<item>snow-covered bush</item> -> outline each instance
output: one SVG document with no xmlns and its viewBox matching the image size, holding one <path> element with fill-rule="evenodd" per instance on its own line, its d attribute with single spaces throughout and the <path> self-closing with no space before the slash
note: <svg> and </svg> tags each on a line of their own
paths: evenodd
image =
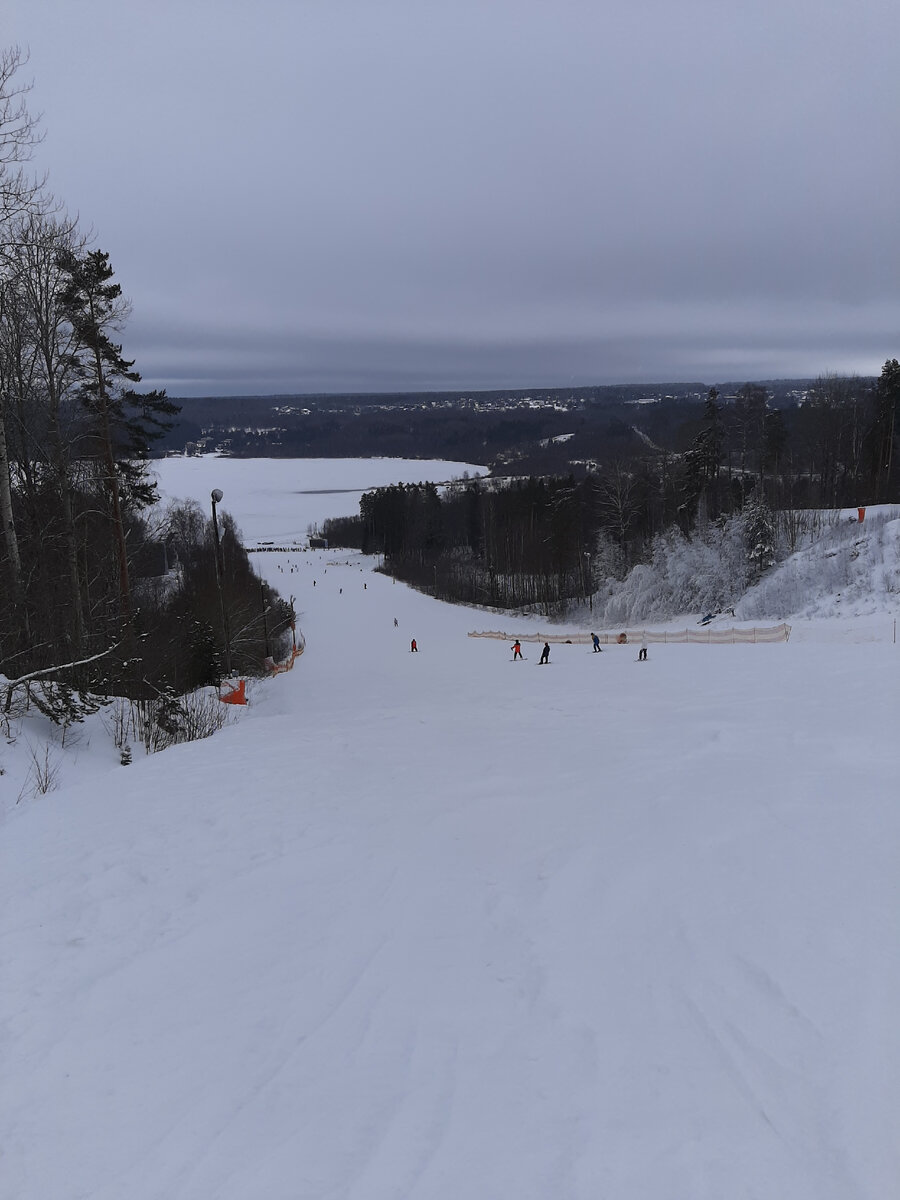
<svg viewBox="0 0 900 1200">
<path fill-rule="evenodd" d="M 130 744 L 132 740 L 143 746 L 147 753 L 154 753 L 173 745 L 209 737 L 229 722 L 230 712 L 219 700 L 215 689 L 205 688 L 180 696 L 168 691 L 159 695 L 156 699 L 135 701 L 119 697 L 113 703 L 108 725 L 114 744 L 123 754 L 127 751 L 130 763 Z"/>
<path fill-rule="evenodd" d="M 716 612 L 734 605 L 747 587 L 749 576 L 745 517 L 739 513 L 723 521 L 706 525 L 688 538 L 675 526 L 657 536 L 651 544 L 650 562 L 634 567 L 623 581 L 609 580 L 595 598 L 595 606 L 606 625 L 631 624 L 649 619 L 667 619 L 686 612 Z"/>
</svg>

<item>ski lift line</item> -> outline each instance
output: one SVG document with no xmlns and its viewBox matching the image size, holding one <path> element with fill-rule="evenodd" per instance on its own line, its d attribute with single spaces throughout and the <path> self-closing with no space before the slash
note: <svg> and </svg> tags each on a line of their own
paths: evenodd
<svg viewBox="0 0 900 1200">
<path fill-rule="evenodd" d="M 785 622 L 776 626 L 743 628 L 708 628 L 701 630 L 655 630 L 631 629 L 597 634 L 599 642 L 604 645 L 649 643 L 670 644 L 688 643 L 693 644 L 754 644 L 788 642 L 792 627 Z M 593 639 L 589 633 L 554 634 L 535 633 L 511 634 L 500 631 L 473 631 L 468 633 L 468 637 L 533 643 L 544 642 L 559 644 L 590 645 Z"/>
</svg>

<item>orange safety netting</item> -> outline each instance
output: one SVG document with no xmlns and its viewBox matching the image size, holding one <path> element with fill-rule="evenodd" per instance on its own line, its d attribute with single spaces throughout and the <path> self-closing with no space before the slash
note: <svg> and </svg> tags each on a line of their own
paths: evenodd
<svg viewBox="0 0 900 1200">
<path fill-rule="evenodd" d="M 270 657 L 265 660 L 265 665 L 267 672 L 271 675 L 282 673 L 292 669 L 296 660 L 305 651 L 305 639 L 301 633 L 299 642 L 297 641 L 295 627 L 292 625 L 292 649 L 290 655 L 285 661 L 277 663 Z"/>
</svg>

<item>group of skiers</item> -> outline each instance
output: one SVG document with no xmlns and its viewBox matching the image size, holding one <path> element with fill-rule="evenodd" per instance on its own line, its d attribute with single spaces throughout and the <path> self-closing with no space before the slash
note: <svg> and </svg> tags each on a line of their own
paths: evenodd
<svg viewBox="0 0 900 1200">
<path fill-rule="evenodd" d="M 549 663 L 550 648 L 549 643 L 545 641 L 539 661 L 539 665 Z M 513 661 L 523 658 L 521 643 L 517 638 L 512 646 L 513 654 Z M 647 644 L 646 637 L 643 637 L 639 652 L 638 661 L 647 661 Z M 594 653 L 602 652 L 599 636 L 592 632 L 591 637 Z M 621 640 L 624 635 L 619 635 Z"/>
</svg>

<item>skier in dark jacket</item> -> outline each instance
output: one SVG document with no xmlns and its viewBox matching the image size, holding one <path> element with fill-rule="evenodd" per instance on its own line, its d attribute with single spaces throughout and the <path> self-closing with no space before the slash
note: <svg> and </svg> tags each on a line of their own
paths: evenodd
<svg viewBox="0 0 900 1200">
<path fill-rule="evenodd" d="M 596 633 L 592 633 L 591 636 L 593 644 L 593 648 L 594 652 L 602 652 L 600 645 L 599 637 Z"/>
<path fill-rule="evenodd" d="M 548 642 L 545 642 L 540 656 L 539 665 L 547 663 L 549 664 L 550 647 Z"/>
</svg>

